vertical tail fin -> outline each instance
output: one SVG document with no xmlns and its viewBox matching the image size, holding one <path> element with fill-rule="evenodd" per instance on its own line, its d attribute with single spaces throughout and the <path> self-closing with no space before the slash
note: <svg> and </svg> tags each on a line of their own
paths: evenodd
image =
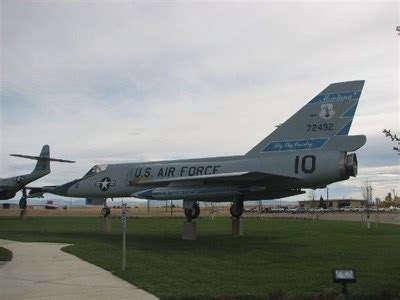
<svg viewBox="0 0 400 300">
<path fill-rule="evenodd" d="M 365 81 L 352 81 L 336 83 L 331 84 L 309 102 L 302 108 L 257 145 L 249 151 L 246 155 L 252 155 L 274 151 L 307 150 L 320 148 L 333 136 L 339 136 L 348 135 L 352 122 Z"/>
<path fill-rule="evenodd" d="M 38 158 L 37 157 L 37 162 L 35 167 L 32 173 L 50 173 L 50 150 L 48 145 L 44 145 Z"/>
</svg>

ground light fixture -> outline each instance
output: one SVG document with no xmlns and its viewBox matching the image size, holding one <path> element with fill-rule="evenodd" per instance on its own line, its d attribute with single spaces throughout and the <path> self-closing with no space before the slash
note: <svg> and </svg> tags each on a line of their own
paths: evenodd
<svg viewBox="0 0 400 300">
<path fill-rule="evenodd" d="M 334 269 L 332 272 L 332 278 L 334 283 L 340 283 L 342 286 L 342 291 L 343 295 L 347 295 L 347 284 L 356 282 L 356 275 L 355 270 L 351 269 Z"/>
</svg>

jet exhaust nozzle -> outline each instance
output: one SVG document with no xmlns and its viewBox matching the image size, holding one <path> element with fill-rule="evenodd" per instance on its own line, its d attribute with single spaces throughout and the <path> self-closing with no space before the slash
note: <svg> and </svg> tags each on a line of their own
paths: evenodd
<svg viewBox="0 0 400 300">
<path fill-rule="evenodd" d="M 350 154 L 346 155 L 345 156 L 345 164 L 344 169 L 345 173 L 345 177 L 348 178 L 351 176 L 354 177 L 356 177 L 358 172 L 358 164 L 357 157 L 355 153 Z"/>
</svg>

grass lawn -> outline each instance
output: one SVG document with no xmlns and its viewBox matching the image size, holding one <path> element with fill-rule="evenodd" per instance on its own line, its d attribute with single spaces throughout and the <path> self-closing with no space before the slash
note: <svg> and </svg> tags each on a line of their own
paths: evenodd
<svg viewBox="0 0 400 300">
<path fill-rule="evenodd" d="M 3 261 L 10 261 L 12 258 L 12 252 L 7 249 L 0 247 L 0 262 Z"/>
<path fill-rule="evenodd" d="M 362 228 L 359 222 L 323 221 L 311 221 L 284 219 L 270 219 L 262 221 L 256 218 L 243 219 L 244 237 L 235 238 L 230 235 L 230 218 L 217 218 L 212 221 L 208 218 L 197 219 L 198 241 L 182 241 L 180 235 L 182 227 L 182 219 L 158 219 L 152 218 L 128 219 L 127 254 L 127 271 L 120 271 L 121 241 L 119 220 L 113 219 L 113 234 L 100 233 L 100 218 L 80 217 L 31 217 L 24 221 L 9 217 L 2 217 L 0 221 L 0 238 L 23 241 L 46 241 L 74 243 L 63 250 L 114 273 L 116 275 L 162 298 L 211 298 L 234 297 L 265 298 L 275 294 L 283 294 L 293 298 L 313 298 L 319 295 L 334 295 L 341 289 L 338 285 L 332 283 L 331 272 L 333 268 L 352 268 L 356 270 L 358 282 L 349 286 L 350 297 L 356 299 L 395 297 L 400 295 L 400 226 L 383 224 L 369 230 Z"/>
</svg>

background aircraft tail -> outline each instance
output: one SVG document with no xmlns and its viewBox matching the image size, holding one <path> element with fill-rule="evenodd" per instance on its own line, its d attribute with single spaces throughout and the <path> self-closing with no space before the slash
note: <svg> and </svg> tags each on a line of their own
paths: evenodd
<svg viewBox="0 0 400 300">
<path fill-rule="evenodd" d="M 74 163 L 75 161 L 61 159 L 55 158 L 50 158 L 50 150 L 48 145 L 44 145 L 41 151 L 39 156 L 24 155 L 18 154 L 10 154 L 10 156 L 18 157 L 23 158 L 37 160 L 36 166 L 35 167 L 31 174 L 33 176 L 38 176 L 38 178 L 50 173 L 50 161 L 63 162 L 70 163 Z"/>
<path fill-rule="evenodd" d="M 331 84 L 320 93 L 302 108 L 257 145 L 249 151 L 246 155 L 252 155 L 282 151 L 315 150 L 322 148 L 332 136 L 347 136 L 349 132 L 352 122 L 365 81 L 361 81 L 352 81 L 336 83 Z"/>
<path fill-rule="evenodd" d="M 46 174 L 50 173 L 50 159 L 49 161 L 50 155 L 50 150 L 48 145 L 44 145 L 38 158 L 37 157 L 37 162 L 35 167 L 32 173 L 46 173 Z"/>
</svg>

